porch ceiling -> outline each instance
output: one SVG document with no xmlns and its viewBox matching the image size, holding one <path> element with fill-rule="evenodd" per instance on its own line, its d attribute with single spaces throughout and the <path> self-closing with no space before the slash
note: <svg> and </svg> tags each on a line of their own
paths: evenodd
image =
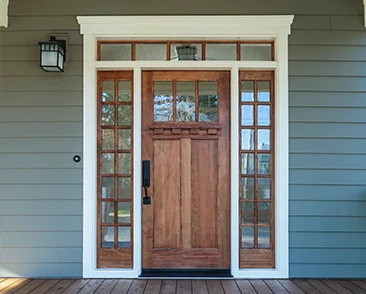
<svg viewBox="0 0 366 294">
<path fill-rule="evenodd" d="M 0 0 L 0 27 L 7 27 L 8 25 L 8 8 L 9 0 Z"/>
</svg>

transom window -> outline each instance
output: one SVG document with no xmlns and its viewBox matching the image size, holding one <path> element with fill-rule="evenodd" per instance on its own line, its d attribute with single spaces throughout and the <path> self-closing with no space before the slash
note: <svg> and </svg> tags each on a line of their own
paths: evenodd
<svg viewBox="0 0 366 294">
<path fill-rule="evenodd" d="M 140 61 L 144 60 L 177 61 L 189 60 L 204 61 L 223 61 L 227 60 L 236 61 L 274 61 L 274 46 L 273 41 L 209 41 L 197 41 L 173 41 L 167 42 L 163 41 L 159 42 L 145 41 L 131 42 L 133 41 L 98 41 L 98 60 L 103 61 Z"/>
</svg>

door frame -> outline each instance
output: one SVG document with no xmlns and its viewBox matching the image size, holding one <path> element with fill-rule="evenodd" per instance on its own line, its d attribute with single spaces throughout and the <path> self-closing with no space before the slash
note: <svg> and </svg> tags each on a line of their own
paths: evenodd
<svg viewBox="0 0 366 294">
<path fill-rule="evenodd" d="M 83 278 L 137 278 L 141 271 L 142 242 L 141 233 L 141 196 L 141 145 L 142 141 L 141 132 L 141 70 L 157 69 L 166 70 L 230 70 L 231 74 L 231 134 L 239 134 L 239 110 L 237 106 L 239 95 L 239 70 L 273 70 L 275 74 L 275 125 L 276 129 L 275 144 L 276 177 L 275 186 L 276 203 L 275 208 L 276 225 L 275 229 L 276 243 L 275 247 L 276 265 L 274 269 L 239 269 L 239 215 L 237 198 L 239 194 L 239 174 L 238 170 L 239 152 L 239 137 L 231 135 L 231 271 L 234 278 L 289 278 L 288 205 L 288 75 L 288 37 L 294 16 L 284 16 L 97 16 L 87 16 L 77 17 L 83 36 L 83 81 L 84 85 L 83 92 Z M 133 70 L 134 88 L 134 170 L 134 231 L 133 250 L 134 260 L 132 269 L 97 269 L 96 264 L 96 211 L 97 151 L 96 137 L 97 131 L 97 101 L 96 97 L 97 87 L 97 72 L 101 70 Z M 193 39 L 206 40 L 273 40 L 275 45 L 275 61 L 186 61 L 182 62 L 160 61 L 97 61 L 97 40 L 138 40 Z"/>
</svg>

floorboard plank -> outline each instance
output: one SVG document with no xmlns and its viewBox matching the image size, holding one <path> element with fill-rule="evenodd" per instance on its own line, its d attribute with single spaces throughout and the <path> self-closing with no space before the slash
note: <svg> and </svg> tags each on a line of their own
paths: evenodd
<svg viewBox="0 0 366 294">
<path fill-rule="evenodd" d="M 34 290 L 29 293 L 33 294 L 43 294 L 45 293 L 58 283 L 61 281 L 58 279 L 49 279 L 51 280 L 47 280 L 42 284 L 38 287 L 34 289 Z"/>
<path fill-rule="evenodd" d="M 0 283 L 6 279 L 7 278 L 0 278 Z"/>
<path fill-rule="evenodd" d="M 107 279 L 103 281 L 103 282 L 95 293 L 96 294 L 110 294 L 116 285 L 118 281 L 118 279 Z"/>
<path fill-rule="evenodd" d="M 132 284 L 130 288 L 127 293 L 130 294 L 140 294 L 144 293 L 145 287 L 146 289 L 147 280 L 133 280 Z"/>
<path fill-rule="evenodd" d="M 151 279 L 153 280 L 148 280 L 144 293 L 149 294 L 147 293 L 155 294 L 159 294 L 160 292 L 162 281 L 163 280 L 159 280 Z"/>
<path fill-rule="evenodd" d="M 68 287 L 66 289 L 62 294 L 73 294 L 77 293 L 82 289 L 88 284 L 90 280 L 88 279 L 78 279 L 80 280 L 75 280 L 75 282 L 74 282 Z"/>
<path fill-rule="evenodd" d="M 366 291 L 357 286 L 349 281 L 345 280 L 336 280 L 336 282 L 353 293 L 354 294 L 366 294 Z"/>
<path fill-rule="evenodd" d="M 161 289 L 161 293 L 164 294 L 174 294 L 176 293 L 177 281 L 175 280 L 163 280 L 162 286 Z"/>
<path fill-rule="evenodd" d="M 50 289 L 47 293 L 48 294 L 58 294 L 62 293 L 66 289 L 74 282 L 76 281 L 72 279 L 62 279 L 62 280 Z"/>
<path fill-rule="evenodd" d="M 18 290 L 13 293 L 20 294 L 27 294 L 29 293 L 47 281 L 43 279 L 36 279 L 38 280 L 33 280 L 29 283 L 28 283 L 23 287 L 22 287 Z"/>
<path fill-rule="evenodd" d="M 250 282 L 257 292 L 261 294 L 273 294 L 273 293 L 265 283 L 263 280 L 250 280 Z"/>
<path fill-rule="evenodd" d="M 236 283 L 239 289 L 242 293 L 249 294 L 257 294 L 256 290 L 254 288 L 250 282 L 249 280 L 238 279 L 237 281 L 236 279 Z"/>
<path fill-rule="evenodd" d="M 311 280 L 305 281 L 307 280 L 301 279 L 294 279 L 293 282 L 306 293 L 311 294 L 322 294 L 309 282 L 313 280 Z M 318 282 L 322 283 L 319 281 L 318 281 Z M 330 288 L 329 290 L 331 290 Z"/>
<path fill-rule="evenodd" d="M 207 285 L 205 280 L 192 280 L 192 293 L 195 294 L 208 294 Z"/>
<path fill-rule="evenodd" d="M 177 283 L 177 294 L 183 294 L 192 293 L 192 284 L 191 280 L 178 280 Z"/>
<path fill-rule="evenodd" d="M 7 287 L 2 290 L 0 290 L 0 294 L 11 294 L 15 292 L 19 289 L 23 287 L 27 284 L 31 282 L 32 280 L 33 279 L 29 279 L 23 278 L 25 279 L 19 279 L 14 283 Z"/>
<path fill-rule="evenodd" d="M 225 293 L 236 294 L 241 294 L 239 289 L 236 283 L 235 284 L 235 280 L 221 280 L 221 283 L 224 289 Z"/>
<path fill-rule="evenodd" d="M 322 280 L 322 282 L 335 291 L 335 292 L 345 294 L 352 294 L 352 292 L 351 292 L 339 284 L 337 283 L 333 280 Z"/>
<path fill-rule="evenodd" d="M 318 292 L 333 294 L 336 294 L 336 292 L 323 283 L 321 280 L 312 279 L 310 280 L 311 279 L 307 280 L 309 284 L 310 284 L 318 290 Z"/>
<path fill-rule="evenodd" d="M 286 290 L 286 288 L 281 285 L 277 280 L 272 280 L 272 279 L 270 280 L 264 280 L 264 281 L 271 290 L 273 293 L 278 294 L 286 294 L 290 293 Z"/>
<path fill-rule="evenodd" d="M 218 280 L 207 280 L 206 282 L 209 294 L 225 294 L 224 290 L 220 281 Z"/>
<path fill-rule="evenodd" d="M 133 281 L 132 279 L 120 279 L 117 283 L 111 294 L 126 294 L 130 288 Z"/>
<path fill-rule="evenodd" d="M 0 290 L 2 290 L 8 287 L 12 284 L 13 284 L 19 280 L 19 278 L 9 278 L 7 279 L 6 279 L 1 282 L 0 283 Z"/>
<path fill-rule="evenodd" d="M 350 280 L 348 281 L 355 285 L 364 290 L 366 290 L 366 282 L 364 282 L 361 280 Z"/>
<path fill-rule="evenodd" d="M 91 279 L 79 292 L 79 294 L 87 294 L 94 293 L 100 286 L 104 281 L 104 279 Z"/>
<path fill-rule="evenodd" d="M 287 290 L 289 293 L 294 294 L 305 294 L 305 292 L 300 289 L 293 281 L 289 280 L 278 280 Z"/>
</svg>

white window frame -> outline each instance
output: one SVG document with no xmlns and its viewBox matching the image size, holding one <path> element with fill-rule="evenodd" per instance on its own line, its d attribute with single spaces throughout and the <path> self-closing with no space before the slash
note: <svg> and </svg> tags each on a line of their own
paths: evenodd
<svg viewBox="0 0 366 294">
<path fill-rule="evenodd" d="M 179 70 L 198 69 L 231 71 L 231 135 L 231 168 L 231 271 L 234 278 L 289 278 L 288 208 L 288 42 L 293 16 L 284 16 L 105 16 L 91 17 L 87 16 L 77 17 L 84 38 L 83 101 L 83 229 L 83 278 L 136 278 L 141 272 L 142 229 L 141 200 L 141 80 L 141 71 L 147 69 L 164 69 Z M 98 70 L 133 70 L 134 74 L 134 229 L 133 251 L 134 260 L 132 269 L 96 269 L 96 227 L 97 148 L 96 136 L 97 132 L 97 74 Z M 239 70 L 275 70 L 275 163 L 275 198 L 275 254 L 276 264 L 275 269 L 239 269 L 239 211 L 238 207 L 239 183 L 238 163 L 239 159 Z M 182 62 L 160 61 L 97 61 L 97 40 L 146 40 L 154 40 L 275 40 L 275 61 L 186 61 Z"/>
</svg>

